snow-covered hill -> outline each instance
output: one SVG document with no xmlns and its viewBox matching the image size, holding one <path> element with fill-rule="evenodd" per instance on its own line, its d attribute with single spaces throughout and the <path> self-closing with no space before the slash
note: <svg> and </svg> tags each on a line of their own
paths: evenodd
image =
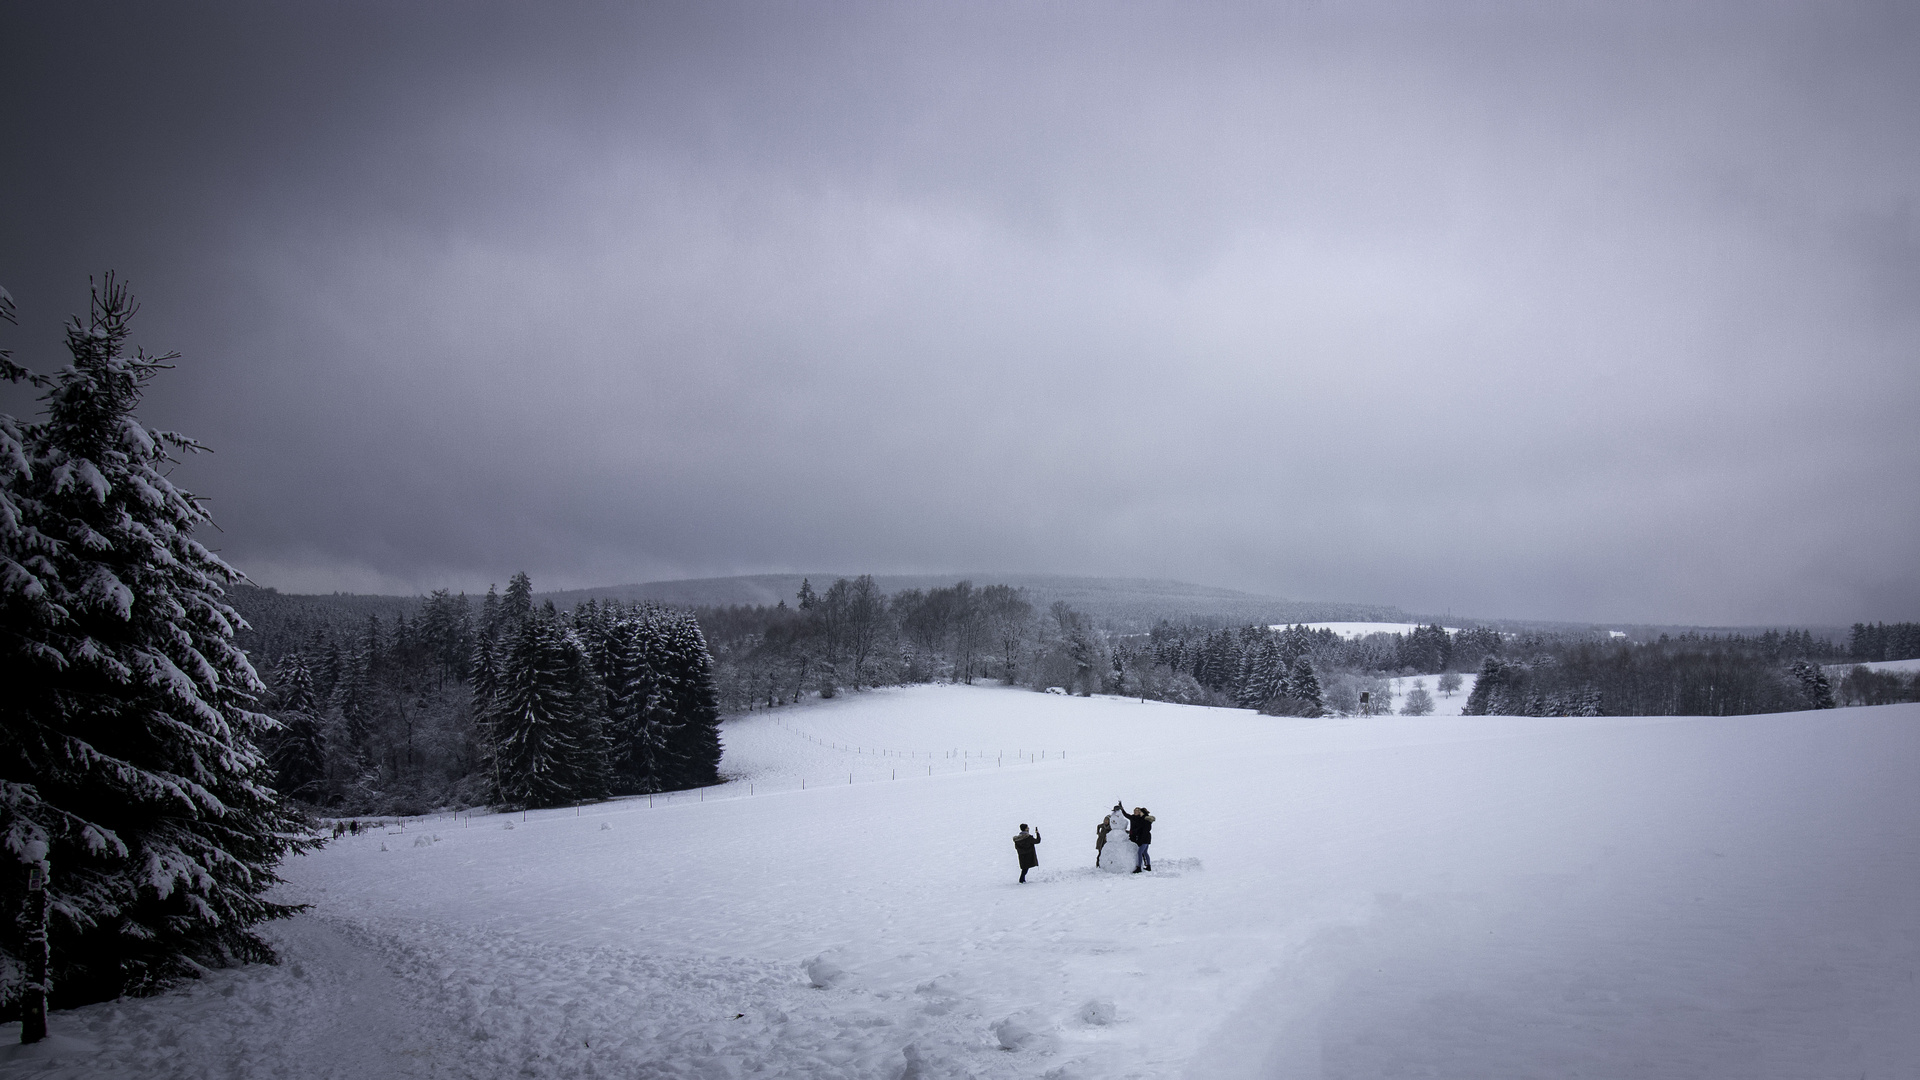
<svg viewBox="0 0 1920 1080">
<path fill-rule="evenodd" d="M 1867 662 L 1859 664 L 1848 663 L 1825 666 L 1825 670 L 1833 677 L 1842 677 L 1856 666 L 1861 666 L 1873 671 L 1909 675 L 1920 672 L 1920 659 L 1904 659 L 1900 660 Z"/>
<path fill-rule="evenodd" d="M 275 931 L 289 959 L 281 968 L 222 971 L 177 994 L 56 1014 L 52 1045 L 6 1057 L 0 1076 L 1067 1077 L 1906 1077 L 1920 1065 L 1920 799 L 1920 705 L 1738 718 L 1542 719 L 1459 717 L 1288 720 L 1235 711 L 979 687 L 922 687 L 870 692 L 728 723 L 726 767 L 740 779 L 703 795 L 535 813 L 428 820 L 340 842 L 289 865 L 287 893 L 315 909 Z M 1154 874 L 1114 875 L 1092 870 L 1094 823 L 1117 798 L 1155 812 Z M 1009 838 L 1022 821 L 1041 828 L 1040 868 L 1021 886 Z"/>
<path fill-rule="evenodd" d="M 1362 621 L 1319 621 L 1302 624 L 1312 630 L 1328 630 L 1343 638 L 1356 638 L 1378 633 L 1383 634 L 1407 634 L 1421 628 L 1426 624 L 1406 622 Z M 1275 624 L 1268 628 L 1278 631 L 1285 631 L 1290 624 Z M 1458 632 L 1459 627 L 1443 627 L 1449 632 Z"/>
</svg>

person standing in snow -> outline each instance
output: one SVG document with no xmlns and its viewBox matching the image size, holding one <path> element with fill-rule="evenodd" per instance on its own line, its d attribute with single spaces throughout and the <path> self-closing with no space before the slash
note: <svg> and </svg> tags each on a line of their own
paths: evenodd
<svg viewBox="0 0 1920 1080">
<path fill-rule="evenodd" d="M 1151 871 L 1151 861 L 1149 853 L 1149 845 L 1151 841 L 1151 827 L 1156 818 L 1144 807 L 1136 807 L 1133 813 L 1126 815 L 1129 824 L 1128 839 L 1137 845 L 1134 873 L 1141 873 L 1143 866 L 1146 871 Z"/>
<path fill-rule="evenodd" d="M 1112 827 L 1110 819 L 1103 816 L 1096 828 L 1096 856 L 1095 867 L 1098 868 L 1102 851 L 1106 843 Z"/>
<path fill-rule="evenodd" d="M 1020 871 L 1019 883 L 1025 883 L 1027 870 L 1037 867 L 1038 863 L 1035 847 L 1042 840 L 1036 828 L 1033 832 L 1029 833 L 1027 824 L 1023 823 L 1019 825 L 1020 832 L 1012 838 L 1019 859 Z"/>
</svg>

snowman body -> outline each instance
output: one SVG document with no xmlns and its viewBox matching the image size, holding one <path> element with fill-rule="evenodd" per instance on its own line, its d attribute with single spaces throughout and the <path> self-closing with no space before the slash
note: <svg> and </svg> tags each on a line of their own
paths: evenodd
<svg viewBox="0 0 1920 1080">
<path fill-rule="evenodd" d="M 1099 866 L 1102 870 L 1117 873 L 1130 873 L 1134 868 L 1137 846 L 1127 838 L 1130 823 L 1124 813 L 1116 810 L 1109 814 L 1109 833 L 1105 844 L 1100 853 Z"/>
</svg>

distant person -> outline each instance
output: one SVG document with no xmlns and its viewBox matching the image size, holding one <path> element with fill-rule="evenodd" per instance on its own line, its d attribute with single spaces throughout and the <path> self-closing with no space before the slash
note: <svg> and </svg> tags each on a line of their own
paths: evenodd
<svg viewBox="0 0 1920 1080">
<path fill-rule="evenodd" d="M 1132 813 L 1125 816 L 1129 822 L 1128 839 L 1137 845 L 1134 873 L 1139 873 L 1144 869 L 1150 872 L 1152 868 L 1149 850 L 1151 839 L 1151 827 L 1156 818 L 1144 807 L 1136 807 Z"/>
<path fill-rule="evenodd" d="M 1103 816 L 1096 828 L 1096 855 L 1095 868 L 1099 867 L 1101 855 L 1113 826 L 1109 817 Z"/>
<path fill-rule="evenodd" d="M 1031 834 L 1027 824 L 1023 823 L 1019 825 L 1020 832 L 1012 838 L 1018 856 L 1021 872 L 1018 882 L 1025 883 L 1027 871 L 1038 866 L 1037 854 L 1034 847 L 1042 840 L 1036 828 Z"/>
</svg>

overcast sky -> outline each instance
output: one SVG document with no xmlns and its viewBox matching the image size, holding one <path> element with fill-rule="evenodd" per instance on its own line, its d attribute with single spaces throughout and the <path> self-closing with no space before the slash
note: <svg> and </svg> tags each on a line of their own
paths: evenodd
<svg viewBox="0 0 1920 1080">
<path fill-rule="evenodd" d="M 1026 571 L 1166 577 L 1282 595 L 1488 616 L 1738 624 L 1920 618 L 1920 19 L 1912 5 L 1354 4 L 428 4 L 10 4 L 0 48 L 0 273 L 23 315 L 0 343 L 42 370 L 60 363 L 58 322 L 84 306 L 88 275 L 117 268 L 144 303 L 135 340 L 184 354 L 142 413 L 216 448 L 181 471 L 222 527 L 209 541 L 259 582 L 297 591 L 483 588 L 524 567 L 542 588 L 767 571 Z"/>
</svg>

